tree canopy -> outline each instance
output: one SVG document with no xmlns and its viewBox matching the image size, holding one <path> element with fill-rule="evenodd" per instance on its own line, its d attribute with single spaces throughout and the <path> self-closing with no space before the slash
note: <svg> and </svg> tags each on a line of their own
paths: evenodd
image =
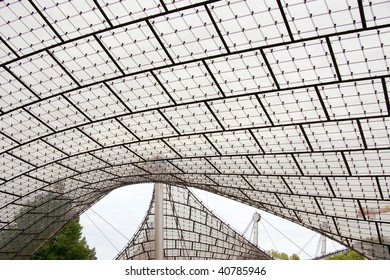
<svg viewBox="0 0 390 280">
<path fill-rule="evenodd" d="M 293 254 L 290 256 L 283 252 L 279 252 L 275 250 L 270 250 L 266 252 L 271 256 L 276 259 L 285 260 L 300 260 L 300 258 L 297 254 Z"/>
<path fill-rule="evenodd" d="M 86 237 L 82 237 L 82 227 L 78 220 L 74 219 L 69 222 L 59 233 L 45 244 L 41 248 L 32 258 L 38 260 L 96 260 L 96 253 L 94 248 L 90 249 L 85 238 Z"/>
<path fill-rule="evenodd" d="M 360 254 L 353 250 L 351 250 L 337 254 L 336 255 L 325 258 L 325 260 L 362 260 L 366 259 Z"/>
</svg>

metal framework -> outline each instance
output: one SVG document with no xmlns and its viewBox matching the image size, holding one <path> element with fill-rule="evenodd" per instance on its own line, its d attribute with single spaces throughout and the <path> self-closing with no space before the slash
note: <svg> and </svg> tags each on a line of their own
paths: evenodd
<svg viewBox="0 0 390 280">
<path fill-rule="evenodd" d="M 160 187 L 163 189 L 163 209 L 164 255 L 162 259 L 169 260 L 214 260 L 218 259 L 233 260 L 239 260 L 272 259 L 271 257 L 224 222 L 211 211 L 186 187 L 178 187 L 165 185 Z M 147 214 L 139 228 L 132 238 L 122 251 L 116 257 L 117 260 L 150 260 L 155 259 L 155 194 L 151 201 Z"/>
<path fill-rule="evenodd" d="M 27 258 L 72 217 L 78 215 L 113 189 L 132 183 L 155 182 L 200 188 L 256 207 L 314 230 L 361 252 L 368 258 L 390 259 L 390 191 L 389 74 L 390 34 L 389 1 L 346 0 L 334 1 L 237 0 L 223 1 L 210 0 L 86 1 L 23 1 L 0 1 L 0 258 Z"/>
</svg>

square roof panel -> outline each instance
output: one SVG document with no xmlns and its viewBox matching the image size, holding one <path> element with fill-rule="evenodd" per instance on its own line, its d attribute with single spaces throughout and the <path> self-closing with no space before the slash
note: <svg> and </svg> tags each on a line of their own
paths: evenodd
<svg viewBox="0 0 390 280">
<path fill-rule="evenodd" d="M 58 96 L 35 104 L 29 107 L 29 110 L 44 123 L 51 128 L 56 131 L 64 129 L 78 125 L 87 122 L 86 117 L 79 111 L 65 98 Z"/>
<path fill-rule="evenodd" d="M 47 52 L 41 52 L 40 54 L 36 54 L 13 63 L 9 64 L 8 68 L 39 96 L 41 97 L 45 97 L 71 89 L 77 86 L 72 78 L 67 75 L 67 74 Z"/>
<path fill-rule="evenodd" d="M 270 44 L 281 43 L 286 41 L 290 41 L 287 30 L 277 3 L 269 0 L 262 1 L 250 0 L 243 2 L 239 0 L 221 1 L 210 4 L 211 8 L 211 12 L 228 46 L 232 51 L 266 46 Z"/>
<path fill-rule="evenodd" d="M 335 81 L 337 80 L 336 72 L 333 65 L 331 55 L 325 39 L 317 39 L 298 43 L 293 43 L 281 46 L 271 47 L 264 50 L 265 55 L 275 75 L 278 84 L 282 87 L 289 87 L 321 83 Z"/>
<path fill-rule="evenodd" d="M 67 70 L 72 76 L 82 84 L 88 84 L 107 79 L 121 75 L 120 69 L 115 64 L 99 43 L 95 37 L 88 37 L 51 49 L 50 51 Z"/>
<path fill-rule="evenodd" d="M 190 63 L 167 68 L 160 69 L 156 74 L 159 79 L 177 103 L 183 103 L 195 101 L 205 100 L 209 98 L 216 98 L 221 97 L 222 94 L 217 85 L 213 80 L 213 79 L 203 63 L 200 62 L 196 63 Z"/>
<path fill-rule="evenodd" d="M 87 115 L 92 120 L 101 119 L 117 115 L 121 115 L 130 112 L 111 91 L 107 87 L 102 84 L 101 84 L 71 92 L 67 94 L 67 97 Z"/>
<path fill-rule="evenodd" d="M 382 118 L 377 118 L 361 120 L 361 124 L 367 146 L 369 149 L 374 148 L 390 148 L 390 143 L 389 139 L 390 137 L 388 131 L 390 127 L 390 117 L 384 117 Z"/>
<path fill-rule="evenodd" d="M 267 115 L 262 108 L 262 107 L 255 95 L 247 96 L 233 98 L 228 98 L 210 102 L 210 106 L 222 125 L 226 129 L 246 128 L 257 127 L 261 127 L 271 125 Z"/>
<path fill-rule="evenodd" d="M 228 155 L 251 154 L 259 154 L 264 153 L 262 149 L 258 144 L 257 140 L 249 130 L 245 130 L 241 131 L 232 131 L 234 132 L 229 131 L 218 133 L 209 134 L 207 135 L 210 140 L 217 149 L 221 155 Z"/>
<path fill-rule="evenodd" d="M 149 73 L 143 73 L 137 75 L 119 79 L 112 81 L 109 85 L 112 89 L 125 104 L 134 112 L 156 108 L 170 105 L 174 104 L 170 97 L 164 89 L 153 76 Z"/>
<path fill-rule="evenodd" d="M 45 165 L 45 164 L 62 159 L 67 156 L 58 150 L 52 147 L 46 143 L 40 140 L 38 140 L 33 142 L 15 149 L 10 153 L 22 159 L 27 162 L 37 166 Z"/>
<path fill-rule="evenodd" d="M 221 126 L 204 103 L 198 103 L 184 106 L 184 105 L 173 108 L 162 109 L 163 114 L 165 114 L 172 124 L 179 132 L 185 134 L 207 132 L 215 130 L 220 130 Z"/>
<path fill-rule="evenodd" d="M 90 124 L 84 126 L 80 129 L 89 135 L 89 136 L 104 147 L 132 142 L 136 141 L 136 138 L 129 130 L 125 129 L 121 123 L 114 119 L 104 121 Z"/>
<path fill-rule="evenodd" d="M 349 118 L 360 118 L 378 116 L 385 116 L 389 114 L 386 108 L 386 99 L 381 81 L 376 79 L 376 80 L 349 82 L 350 83 L 333 84 L 322 86 L 319 90 L 320 93 L 324 102 L 324 105 L 331 119 L 333 120 Z"/>
<path fill-rule="evenodd" d="M 276 86 L 260 52 L 261 51 L 250 51 L 243 53 L 230 55 L 209 60 L 206 61 L 213 75 L 226 95 L 234 95 L 264 91 L 274 89 L 276 89 Z"/>
<path fill-rule="evenodd" d="M 113 25 L 117 25 L 125 23 L 136 20 L 154 16 L 164 12 L 164 8 L 161 4 L 161 1 L 155 0 L 142 1 L 126 0 L 120 0 L 122 1 L 114 0 L 98 0 L 104 12 L 107 16 Z"/>
<path fill-rule="evenodd" d="M 52 131 L 43 125 L 43 124 L 29 114 L 24 110 L 19 110 L 19 111 L 6 114 L 0 117 L 2 124 L 1 131 L 13 139 L 19 142 L 26 142 L 32 139 L 40 137 Z"/>
<path fill-rule="evenodd" d="M 171 13 L 165 16 L 158 17 L 151 20 L 151 23 L 156 32 L 160 37 L 173 60 L 182 62 L 205 57 L 212 55 L 220 54 L 225 51 L 223 44 L 219 37 L 217 32 L 214 27 L 211 19 L 203 6 L 187 9 L 183 11 Z"/>
<path fill-rule="evenodd" d="M 4 113 L 12 109 L 20 107 L 34 101 L 38 99 L 36 95 L 25 87 L 24 85 L 17 80 L 8 72 L 1 68 L 0 73 L 0 108 Z"/>
<path fill-rule="evenodd" d="M 106 21 L 101 13 L 94 11 L 98 9 L 93 3 L 87 0 L 67 1 L 69 0 L 48 0 L 50 1 L 39 2 L 36 4 L 42 13 L 48 20 L 53 27 L 63 39 L 71 39 L 109 27 L 109 25 Z"/>
<path fill-rule="evenodd" d="M 100 146 L 90 139 L 85 136 L 80 130 L 75 128 L 73 129 L 64 131 L 50 136 L 44 139 L 58 149 L 70 155 L 74 155 L 80 153 L 98 148 Z"/>
<path fill-rule="evenodd" d="M 390 23 L 390 19 L 388 15 L 388 12 L 390 8 L 390 4 L 389 1 L 385 0 L 378 0 L 374 1 L 364 1 L 363 3 L 364 11 L 366 22 L 368 27 L 374 26 L 378 26 Z"/>
<path fill-rule="evenodd" d="M 125 117 L 121 117 L 119 120 L 141 140 L 172 136 L 177 134 L 174 127 L 167 121 L 165 119 L 159 111 L 155 110 L 142 113 L 134 114 Z"/>
<path fill-rule="evenodd" d="M 336 33 L 361 28 L 362 26 L 358 3 L 352 0 L 340 0 L 338 1 L 310 1 L 286 3 L 284 7 L 285 12 L 294 37 L 299 38 L 306 38 Z"/>
<path fill-rule="evenodd" d="M 174 149 L 180 154 L 184 157 L 190 157 L 209 156 L 218 155 L 218 153 L 213 147 L 212 143 L 203 135 L 189 135 L 191 136 L 176 137 L 167 139 L 166 142 Z"/>
<path fill-rule="evenodd" d="M 57 43 L 60 41 L 51 28 L 47 25 L 42 17 L 38 14 L 36 9 L 27 1 L 13 1 L 10 3 L 2 4 L 0 8 L 0 32 L 1 36 L 7 43 L 10 47 L 20 55 L 24 55 L 44 48 Z"/>
<path fill-rule="evenodd" d="M 289 124 L 313 122 L 322 121 L 326 120 L 326 115 L 323 109 L 320 101 L 314 88 L 308 88 L 304 89 L 299 89 L 280 91 L 261 94 L 258 94 L 259 98 L 268 114 L 272 124 L 279 125 L 285 125 Z"/>
<path fill-rule="evenodd" d="M 35 167 L 34 166 L 30 164 L 26 164 L 26 162 L 19 159 L 9 154 L 5 153 L 4 153 L 0 155 L 0 178 L 3 180 L 9 180 L 21 174 L 29 171 L 33 169 Z"/>
<path fill-rule="evenodd" d="M 380 28 L 382 29 L 358 32 L 358 33 L 335 36 L 330 39 L 339 70 L 342 78 L 347 79 L 365 77 L 373 77 L 381 75 L 388 75 L 390 72 L 390 64 L 387 58 L 390 57 L 390 28 Z"/>
<path fill-rule="evenodd" d="M 139 71 L 151 69 L 162 66 L 168 65 L 170 61 L 167 55 L 150 29 L 145 22 L 138 22 L 140 23 L 127 25 L 126 27 L 119 27 L 109 31 L 99 34 L 98 37 L 109 51 L 115 60 L 125 73 L 131 73 Z"/>
</svg>

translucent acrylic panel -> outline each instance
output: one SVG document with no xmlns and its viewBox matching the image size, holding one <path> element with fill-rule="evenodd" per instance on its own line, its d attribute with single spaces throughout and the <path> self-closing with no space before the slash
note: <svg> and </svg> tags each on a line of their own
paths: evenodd
<svg viewBox="0 0 390 280">
<path fill-rule="evenodd" d="M 297 162 L 298 162 L 302 170 L 305 175 L 348 175 L 348 170 L 346 166 L 341 153 L 330 152 L 328 153 L 320 153 L 300 154 L 296 155 Z"/>
<path fill-rule="evenodd" d="M 207 156 L 218 155 L 217 150 L 213 146 L 213 138 L 201 135 L 191 135 L 189 136 L 170 138 L 165 141 L 182 156 L 187 157 L 194 156 L 192 157 Z"/>
<path fill-rule="evenodd" d="M 386 150 L 380 150 L 378 151 L 364 151 L 350 152 L 346 154 L 346 158 L 349 164 L 351 171 L 352 175 L 385 175 L 389 167 L 390 169 L 390 151 Z"/>
<path fill-rule="evenodd" d="M 259 174 L 264 175 L 299 175 L 301 174 L 292 156 L 287 154 L 285 155 L 263 155 L 255 156 L 251 157 L 251 160 Z"/>
<path fill-rule="evenodd" d="M 351 83 L 352 82 L 324 86 L 320 87 L 319 90 L 324 101 L 325 106 L 331 119 L 354 118 L 354 117 L 358 118 L 363 117 L 387 115 L 385 96 L 384 97 L 382 82 L 379 80 L 360 81 Z"/>
<path fill-rule="evenodd" d="M 109 120 L 95 123 L 81 127 L 80 129 L 101 145 L 105 147 L 108 146 L 127 143 L 136 141 L 136 137 L 132 133 L 132 132 L 124 128 L 121 123 L 120 123 L 114 119 Z"/>
<path fill-rule="evenodd" d="M 314 88 L 308 88 L 306 89 L 300 89 L 281 91 L 259 94 L 259 98 L 268 114 L 270 116 L 271 124 L 287 124 L 312 122 L 326 120 L 326 116 L 323 110 L 319 99 Z"/>
<path fill-rule="evenodd" d="M 177 103 L 184 103 L 194 101 L 203 100 L 207 98 L 212 98 L 221 97 L 222 94 L 207 69 L 205 64 L 199 62 L 197 63 L 191 63 L 182 65 L 178 65 L 174 67 L 164 68 L 160 70 L 156 73 L 159 79 Z"/>
<path fill-rule="evenodd" d="M 2 135 L 0 137 L 0 151 L 1 153 L 9 149 L 11 149 L 16 146 L 17 146 L 17 142 L 6 136 Z"/>
<path fill-rule="evenodd" d="M 45 97 L 74 88 L 76 84 L 62 69 L 48 53 L 43 52 L 20 60 L 16 63 L 12 63 L 7 67 L 17 76 L 30 88 L 38 95 L 41 97 Z"/>
<path fill-rule="evenodd" d="M 208 137 L 213 144 L 218 150 L 220 154 L 225 155 L 251 154 L 258 154 L 263 153 L 261 148 L 258 143 L 256 138 L 247 130 L 242 131 L 236 131 L 230 132 L 230 131 L 218 133 L 209 134 Z"/>
<path fill-rule="evenodd" d="M 390 3 L 388 1 L 384 0 L 378 0 L 376 1 L 365 1 L 363 2 L 364 12 L 366 20 L 367 26 L 371 27 L 372 26 L 378 26 L 383 24 L 387 24 L 389 23 L 389 19 L 387 11 L 389 11 L 390 7 Z"/>
<path fill-rule="evenodd" d="M 89 1 L 82 0 L 74 1 L 65 1 L 67 0 L 55 1 L 52 0 L 39 3 L 37 3 L 37 6 L 53 27 L 63 38 L 69 39 L 73 38 L 109 27 L 109 25 L 106 21 L 101 13 L 97 11 L 97 7 Z"/>
<path fill-rule="evenodd" d="M 300 195 L 321 196 L 333 196 L 331 187 L 328 183 L 326 179 L 322 177 L 289 177 L 283 176 L 284 180 L 293 193 Z"/>
<path fill-rule="evenodd" d="M 108 164 L 103 161 L 99 160 L 95 157 L 89 154 L 90 153 L 86 153 L 84 154 L 78 155 L 68 159 L 61 161 L 61 164 L 71 169 L 76 170 L 78 171 L 76 172 L 84 172 L 89 171 L 107 166 L 107 165 Z"/>
<path fill-rule="evenodd" d="M 208 179 L 209 178 L 215 183 L 213 184 L 217 184 L 222 187 L 225 187 L 237 189 L 248 189 L 248 190 L 253 188 L 253 184 L 246 182 L 250 180 L 250 179 L 245 180 L 241 175 L 208 175 Z"/>
<path fill-rule="evenodd" d="M 138 155 L 141 159 L 146 160 L 150 160 L 170 158 L 177 158 L 178 156 L 167 144 L 160 140 L 155 140 L 153 141 L 148 141 L 140 142 L 128 145 L 127 147 L 136 155 Z"/>
<path fill-rule="evenodd" d="M 65 167 L 56 163 L 52 163 L 39 168 L 33 171 L 29 172 L 29 176 L 51 183 L 67 178 L 71 177 L 76 174 L 79 174 L 75 170 Z"/>
<path fill-rule="evenodd" d="M 135 114 L 128 116 L 120 118 L 120 121 L 129 129 L 141 140 L 146 139 L 151 139 L 166 136 L 164 137 L 176 135 L 175 129 L 168 123 L 159 111 L 150 111 L 148 112 Z"/>
<path fill-rule="evenodd" d="M 101 84 L 99 85 L 86 88 L 76 91 L 67 94 L 67 97 L 85 113 L 91 120 L 100 119 L 117 115 L 128 113 L 128 110 L 110 90 L 106 87 Z"/>
<path fill-rule="evenodd" d="M 213 110 L 214 114 L 217 116 L 224 128 L 229 129 L 242 128 L 255 127 L 259 127 L 266 126 L 269 122 L 268 118 L 256 97 L 252 95 L 250 96 L 246 96 L 234 98 L 230 98 L 216 101 L 210 102 L 210 106 Z"/>
<path fill-rule="evenodd" d="M 2 16 L 0 20 L 0 33 L 2 38 L 4 38 L 11 48 L 22 55 L 41 49 L 59 42 L 59 39 L 45 22 L 39 15 L 33 6 L 28 2 L 13 1 L 13 3 L 9 3 L 0 6 L 0 13 Z"/>
<path fill-rule="evenodd" d="M 291 193 L 290 188 L 284 181 L 281 177 L 276 177 L 256 176 L 249 176 L 245 178 L 245 180 L 250 186 L 255 191 L 261 191 L 273 193 Z"/>
<path fill-rule="evenodd" d="M 0 157 L 0 178 L 3 180 L 9 180 L 13 178 L 31 170 L 35 167 L 34 166 L 23 161 L 9 154 L 5 154 L 3 153 Z"/>
<path fill-rule="evenodd" d="M 197 104 L 190 105 L 184 106 L 178 106 L 174 108 L 163 109 L 162 111 L 176 128 L 178 132 L 186 134 L 191 133 L 196 133 L 207 132 L 222 129 L 219 123 L 214 117 L 206 105 L 202 103 Z"/>
<path fill-rule="evenodd" d="M 388 75 L 390 65 L 387 58 L 390 54 L 390 28 L 384 28 L 380 29 L 360 32 L 356 34 L 350 34 L 332 37 L 331 42 L 338 65 L 340 71 L 341 77 L 345 79 L 365 77 L 374 77 L 380 75 Z"/>
<path fill-rule="evenodd" d="M 287 19 L 294 35 L 294 37 L 303 38 L 318 36 L 356 29 L 362 27 L 358 4 L 356 1 L 348 0 L 342 0 L 338 1 L 321 1 L 291 2 L 285 1 L 284 8 L 286 12 Z"/>
<path fill-rule="evenodd" d="M 52 147 L 46 143 L 40 140 L 36 140 L 38 141 L 31 142 L 21 147 L 14 149 L 11 154 L 31 164 L 36 166 L 40 166 L 51 162 L 59 160 L 67 156 L 60 151 Z"/>
<path fill-rule="evenodd" d="M 378 186 L 376 179 L 372 178 L 360 177 L 332 177 L 328 179 L 337 197 L 342 197 L 347 198 L 351 197 L 356 198 L 365 198 L 369 199 L 370 198 L 379 199 L 381 196 L 381 191 Z"/>
<path fill-rule="evenodd" d="M 112 0 L 99 0 L 98 2 L 109 19 L 113 23 L 111 24 L 117 25 L 135 20 L 140 19 L 158 14 L 164 12 L 163 8 L 160 1 L 156 0 L 146 1 L 136 1 L 128 0 L 124 1 Z"/>
<path fill-rule="evenodd" d="M 358 125 L 356 121 L 347 121 L 343 122 L 333 122 L 314 124 L 303 125 L 310 143 L 314 151 L 339 150 L 344 150 L 359 149 L 364 148 Z"/>
<path fill-rule="evenodd" d="M 390 124 L 390 118 L 383 117 L 383 118 L 366 119 L 361 121 L 361 125 L 364 133 L 366 143 L 368 148 L 388 148 L 390 145 L 390 138 L 389 134 Z"/>
<path fill-rule="evenodd" d="M 143 170 L 134 165 L 130 164 L 128 165 L 116 166 L 112 167 L 108 167 L 103 169 L 106 173 L 114 175 L 121 177 L 129 177 L 128 179 L 130 182 L 132 178 L 129 178 L 132 176 L 137 177 L 137 176 L 142 174 L 146 174 L 146 171 Z M 134 180 L 138 180 L 136 177 Z"/>
<path fill-rule="evenodd" d="M 110 83 L 110 87 L 115 91 L 118 96 L 133 112 L 145 110 L 173 104 L 173 102 L 165 91 L 158 83 L 156 79 L 150 74 L 146 73 L 147 74 L 138 74 L 138 75 L 116 80 Z"/>
<path fill-rule="evenodd" d="M 186 158 L 188 159 L 183 159 L 171 160 L 171 163 L 178 167 L 182 171 L 187 174 L 196 173 L 207 173 L 209 174 L 218 173 L 218 172 L 208 160 L 201 158 Z"/>
<path fill-rule="evenodd" d="M 0 42 L 0 64 L 5 63 L 17 57 L 8 46 L 4 43 Z"/>
<path fill-rule="evenodd" d="M 173 60 L 181 62 L 222 53 L 224 51 L 223 44 L 219 38 L 210 18 L 204 7 L 190 8 L 180 12 L 169 13 L 169 15 L 155 18 L 150 21 L 152 26 L 160 36 L 161 40 L 168 51 Z"/>
<path fill-rule="evenodd" d="M 254 174 L 258 175 L 258 173 L 254 167 L 252 165 L 250 161 L 247 157 L 233 157 L 225 158 L 221 157 L 219 158 L 211 158 L 209 161 L 223 174 Z"/>
<path fill-rule="evenodd" d="M 2 132 L 12 139 L 18 142 L 26 142 L 32 139 L 37 138 L 49 133 L 50 130 L 46 127 L 40 122 L 34 118 L 24 110 L 20 110 L 15 112 L 14 112 L 1 116 L 0 120 L 2 121 Z"/>
<path fill-rule="evenodd" d="M 313 40 L 302 43 L 294 43 L 278 47 L 273 47 L 264 50 L 265 55 L 270 64 L 279 85 L 283 87 L 288 87 L 312 84 L 334 81 L 336 81 L 336 72 L 334 68 L 328 47 L 324 39 Z"/>
<path fill-rule="evenodd" d="M 247 48 L 253 48 L 282 42 L 289 41 L 288 33 L 283 21 L 281 13 L 276 2 L 272 1 L 258 1 L 252 0 L 243 2 L 238 0 L 232 1 L 222 1 L 210 4 L 212 14 L 216 22 L 230 49 L 235 50 L 239 50 Z"/>
<path fill-rule="evenodd" d="M 299 126 L 284 126 L 282 127 L 274 127 L 264 128 L 253 130 L 253 134 L 255 135 L 257 140 L 260 144 L 265 153 L 280 153 L 299 152 L 303 152 L 310 151 L 310 147 L 306 140 L 302 130 Z"/>
<path fill-rule="evenodd" d="M 143 170 L 144 170 L 151 174 L 170 174 L 183 173 L 173 165 L 166 161 L 157 161 L 152 163 L 150 162 L 145 162 L 135 163 L 135 165 Z"/>
<path fill-rule="evenodd" d="M 44 138 L 44 140 L 68 155 L 72 155 L 80 153 L 86 151 L 98 148 L 100 146 L 92 140 L 86 137 L 80 130 L 76 129 L 71 129 L 63 132 L 57 133 L 48 137 Z"/>
<path fill-rule="evenodd" d="M 123 146 L 115 146 L 117 147 L 113 147 L 100 150 L 90 153 L 92 154 L 96 157 L 105 161 L 113 165 L 120 165 L 127 164 L 132 162 L 139 161 L 140 159 L 127 149 Z"/>
<path fill-rule="evenodd" d="M 135 72 L 135 71 L 151 69 L 155 67 L 163 66 L 169 64 L 169 59 L 150 29 L 145 22 L 139 22 L 141 23 L 128 25 L 125 27 L 119 27 L 114 30 L 101 33 L 97 36 L 109 51 L 115 60 L 120 66 L 124 72 Z"/>
<path fill-rule="evenodd" d="M 74 176 L 73 179 L 78 180 L 80 180 L 87 183 L 96 183 L 107 180 L 107 181 L 111 181 L 116 178 L 116 176 L 100 170 L 92 170 L 92 171 L 78 175 Z M 93 167 L 87 169 L 89 169 L 89 170 L 93 169 Z M 98 188 L 95 189 L 98 190 Z"/>
<path fill-rule="evenodd" d="M 70 103 L 63 97 L 59 96 L 34 104 L 28 109 L 43 122 L 50 127 L 55 131 L 65 129 L 69 127 L 73 127 L 79 124 L 84 123 L 88 121 L 86 117 Z"/>
<path fill-rule="evenodd" d="M 247 52 L 221 57 L 206 61 L 212 73 L 226 95 L 236 95 L 244 93 L 249 93 L 268 90 L 277 88 L 276 87 L 273 80 L 261 54 L 260 51 L 249 51 Z"/>
<path fill-rule="evenodd" d="M 279 194 L 279 198 L 280 198 L 286 206 L 287 204 L 289 208 L 299 211 L 307 213 L 321 214 L 321 212 L 318 207 L 317 203 L 315 202 L 314 198 L 306 196 L 293 196 L 289 195 Z"/>
<path fill-rule="evenodd" d="M 14 78 L 11 74 L 6 71 L 2 69 L 0 72 L 0 108 L 4 113 L 14 108 L 20 107 L 36 100 L 37 100 L 37 96 L 29 90 Z"/>
</svg>

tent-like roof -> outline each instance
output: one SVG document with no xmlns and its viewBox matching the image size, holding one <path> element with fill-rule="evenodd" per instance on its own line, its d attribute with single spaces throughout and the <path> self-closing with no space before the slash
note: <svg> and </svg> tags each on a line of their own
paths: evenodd
<svg viewBox="0 0 390 280">
<path fill-rule="evenodd" d="M 272 258 L 254 244 L 247 240 L 247 239 L 224 222 L 203 204 L 188 188 L 165 185 L 161 186 L 163 193 L 163 236 L 164 259 L 169 260 L 215 260 L 219 259 L 230 260 L 253 260 L 260 259 L 264 260 Z M 155 197 L 153 196 L 147 213 L 141 225 L 127 245 L 121 251 L 115 258 L 119 260 L 148 260 L 155 259 Z"/>
<path fill-rule="evenodd" d="M 227 0 L 73 1 L 2 1 L 0 5 L 0 258 L 27 258 L 49 237 L 72 217 L 78 215 L 113 189 L 129 184 L 144 182 L 156 182 L 201 188 L 262 209 L 324 234 L 373 258 L 390 258 L 390 139 L 389 68 L 390 42 L 390 5 L 388 0 L 367 1 L 349 0 L 331 1 Z"/>
</svg>

